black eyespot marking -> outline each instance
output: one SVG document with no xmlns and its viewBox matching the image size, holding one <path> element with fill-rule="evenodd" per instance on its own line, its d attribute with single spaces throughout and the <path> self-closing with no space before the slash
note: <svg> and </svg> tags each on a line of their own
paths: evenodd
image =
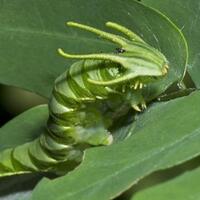
<svg viewBox="0 0 200 200">
<path fill-rule="evenodd" d="M 124 53 L 125 51 L 125 49 L 121 48 L 116 48 L 117 53 Z"/>
</svg>

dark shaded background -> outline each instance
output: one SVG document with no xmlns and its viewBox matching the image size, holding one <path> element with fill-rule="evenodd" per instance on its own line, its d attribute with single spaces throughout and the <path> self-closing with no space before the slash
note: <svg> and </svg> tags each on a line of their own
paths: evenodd
<svg viewBox="0 0 200 200">
<path fill-rule="evenodd" d="M 8 110 L 4 108 L 3 104 L 4 104 L 2 101 L 2 93 L 1 95 L 2 92 L 1 91 L 3 90 L 3 86 L 1 85 L 0 85 L 0 127 L 9 120 L 13 117 L 13 114 L 8 112 Z"/>
<path fill-rule="evenodd" d="M 0 127 L 14 117 L 28 109 L 35 106 L 49 102 L 47 100 L 47 99 L 41 97 L 37 95 L 32 93 L 15 87 L 2 85 L 0 83 Z"/>
</svg>

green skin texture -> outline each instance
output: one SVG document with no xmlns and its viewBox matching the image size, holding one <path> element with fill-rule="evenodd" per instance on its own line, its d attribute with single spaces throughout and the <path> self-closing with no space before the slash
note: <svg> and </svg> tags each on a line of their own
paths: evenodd
<svg viewBox="0 0 200 200">
<path fill-rule="evenodd" d="M 75 63 L 56 79 L 51 98 L 49 102 L 49 116 L 46 132 L 32 142 L 28 143 L 0 152 L 0 176 L 4 176 L 41 171 L 44 172 L 54 172 L 58 174 L 65 173 L 81 162 L 83 150 L 89 147 L 99 145 L 110 145 L 113 141 L 113 137 L 109 130 L 113 124 L 114 120 L 125 114 L 131 107 L 137 111 L 140 111 L 146 108 L 145 100 L 142 95 L 142 89 L 145 85 L 165 76 L 168 70 L 168 62 L 164 55 L 160 52 L 146 43 L 143 39 L 128 29 L 118 24 L 111 22 L 107 22 L 106 25 L 121 32 L 127 36 L 127 39 L 123 37 L 109 33 L 84 25 L 73 22 L 67 22 L 69 26 L 77 27 L 94 33 L 105 39 L 118 44 L 120 48 L 117 53 L 108 53 L 81 55 L 74 55 L 65 53 L 62 49 L 58 49 L 59 53 L 66 58 L 82 59 Z"/>
</svg>

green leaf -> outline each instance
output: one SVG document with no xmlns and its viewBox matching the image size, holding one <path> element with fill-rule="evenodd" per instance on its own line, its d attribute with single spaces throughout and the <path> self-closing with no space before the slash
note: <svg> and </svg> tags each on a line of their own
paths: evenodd
<svg viewBox="0 0 200 200">
<path fill-rule="evenodd" d="M 0 4 L 4 6 L 0 13 L 1 28 L 0 33 L 0 39 L 1 47 L 0 52 L 1 56 L 0 61 L 0 82 L 4 84 L 12 85 L 24 88 L 49 98 L 55 78 L 68 67 L 72 61 L 61 58 L 57 53 L 57 48 L 62 47 L 68 52 L 80 52 L 78 53 L 88 52 L 115 51 L 115 47 L 109 43 L 94 36 L 94 35 L 74 29 L 64 27 L 64 22 L 71 20 L 86 24 L 103 29 L 105 29 L 104 25 L 106 21 L 113 21 L 121 24 L 131 29 L 137 33 L 149 43 L 162 51 L 166 56 L 170 63 L 170 74 L 166 81 L 159 83 L 159 87 L 154 88 L 158 94 L 167 88 L 174 81 L 181 78 L 182 73 L 187 60 L 187 47 L 184 39 L 180 31 L 164 16 L 132 0 L 118 0 L 114 1 L 110 0 L 88 0 L 80 5 L 80 0 L 60 0 L 58 3 L 53 0 L 44 1 L 40 0 L 20 0 L 16 1 L 8 0 L 6 1 L 0 0 Z"/>
<path fill-rule="evenodd" d="M 159 185 L 145 190 L 135 195 L 131 200 L 147 200 L 145 199 L 152 200 L 167 200 L 171 199 L 180 200 L 195 200 L 200 199 L 199 184 L 200 186 L 200 168 L 198 168 L 194 170 L 186 173 L 169 181 L 163 183 Z"/>
<path fill-rule="evenodd" d="M 169 17 L 173 22 L 177 24 L 184 34 L 188 43 L 189 49 L 189 53 L 188 70 L 193 80 L 198 88 L 200 87 L 200 78 L 199 80 L 200 73 L 200 69 L 199 65 L 200 61 L 200 45 L 199 41 L 200 33 L 200 29 L 197 27 L 200 27 L 200 7 L 199 0 L 175 0 L 177 1 L 167 0 L 158 1 L 152 0 L 142 0 L 142 3 L 149 6 L 153 7 L 159 10 Z"/>
<path fill-rule="evenodd" d="M 61 200 L 65 199 L 76 200 L 104 200 L 112 198 L 124 191 L 137 182 L 146 175 L 154 171 L 170 167 L 179 164 L 200 154 L 199 146 L 200 136 L 200 120 L 199 116 L 200 112 L 200 91 L 192 93 L 190 96 L 180 98 L 167 102 L 156 104 L 143 114 L 139 116 L 139 119 L 134 123 L 131 131 L 133 135 L 126 140 L 107 147 L 100 147 L 87 150 L 83 163 L 78 168 L 67 175 L 54 180 L 44 179 L 37 186 L 33 193 L 32 200 L 41 200 L 45 199 L 52 200 Z M 51 191 L 50 195 L 47 191 Z"/>
<path fill-rule="evenodd" d="M 38 137 L 42 132 L 45 126 L 46 122 L 48 118 L 48 110 L 46 105 L 42 105 L 33 108 L 27 111 L 16 117 L 7 123 L 2 127 L 0 129 L 0 151 L 7 148 L 11 148 L 31 141 Z"/>
</svg>

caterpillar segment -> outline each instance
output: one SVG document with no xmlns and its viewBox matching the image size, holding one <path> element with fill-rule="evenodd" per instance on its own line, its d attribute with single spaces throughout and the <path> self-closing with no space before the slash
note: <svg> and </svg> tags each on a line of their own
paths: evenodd
<svg viewBox="0 0 200 200">
<path fill-rule="evenodd" d="M 102 38 L 114 43 L 118 45 L 117 53 L 106 53 L 78 55 L 70 54 L 65 52 L 60 47 L 58 50 L 59 54 L 68 59 L 81 59 L 68 67 L 55 81 L 51 97 L 49 103 L 49 118 L 47 124 L 47 128 L 41 136 L 34 141 L 12 148 L 0 152 L 0 176 L 6 176 L 16 174 L 35 172 L 54 172 L 58 174 L 63 174 L 81 162 L 84 149 L 92 146 L 101 145 L 110 145 L 113 141 L 113 137 L 109 130 L 114 123 L 114 119 L 118 118 L 132 108 L 139 113 L 146 108 L 145 100 L 142 94 L 143 88 L 150 83 L 161 78 L 167 74 L 169 67 L 166 57 L 159 51 L 148 44 L 139 36 L 130 30 L 116 23 L 110 22 L 105 23 L 107 26 L 123 33 L 126 37 L 121 36 L 105 32 L 89 26 L 73 22 L 68 22 L 67 25 L 95 33 Z"/>
</svg>

